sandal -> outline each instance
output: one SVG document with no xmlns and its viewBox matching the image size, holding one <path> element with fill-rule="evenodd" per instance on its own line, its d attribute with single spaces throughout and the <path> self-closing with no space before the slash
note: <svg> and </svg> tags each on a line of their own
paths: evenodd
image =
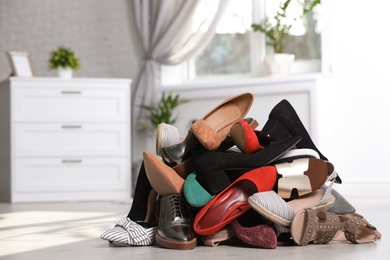
<svg viewBox="0 0 390 260">
<path fill-rule="evenodd" d="M 273 191 L 259 192 L 254 194 L 248 198 L 248 202 L 251 207 L 262 216 L 275 224 L 285 228 L 289 229 L 291 225 L 291 222 L 297 212 L 305 208 L 311 208 L 316 210 L 316 211 L 329 209 L 334 203 L 335 199 L 331 194 L 326 194 L 324 190 L 318 190 L 313 193 L 287 202 L 280 197 L 277 193 Z"/>
<path fill-rule="evenodd" d="M 345 222 L 344 231 L 345 238 L 349 241 L 356 244 L 371 243 L 375 241 L 379 237 L 382 235 L 377 231 L 376 227 L 372 225 L 361 215 L 357 213 L 352 213 L 354 214 L 339 215 L 340 219 Z"/>
<path fill-rule="evenodd" d="M 300 211 L 296 214 L 291 224 L 291 235 L 294 241 L 298 245 L 306 245 L 311 242 L 318 244 L 325 244 L 330 242 L 336 234 L 338 230 L 343 230 L 344 226 L 344 222 L 338 217 L 340 216 L 324 211 L 317 211 L 313 209 L 308 208 Z"/>
<path fill-rule="evenodd" d="M 331 182 L 330 185 L 323 189 L 319 189 L 313 192 L 295 199 L 286 202 L 279 194 L 274 191 L 259 192 L 254 194 L 248 198 L 248 203 L 254 210 L 267 219 L 271 221 L 282 229 L 289 229 L 292 221 L 296 213 L 301 210 L 307 208 L 313 209 L 317 211 L 322 210 L 327 210 L 333 206 L 335 202 L 335 198 L 332 193 L 333 191 L 332 186 L 336 176 L 337 176 L 337 172 L 332 169 L 333 172 L 327 177 L 326 182 Z"/>
<path fill-rule="evenodd" d="M 277 171 L 282 177 L 278 179 L 277 189 L 278 193 L 282 198 L 286 199 L 295 198 L 311 193 L 322 187 L 326 181 L 329 174 L 333 172 L 334 168 L 332 164 L 324 161 L 320 159 L 312 158 L 304 158 L 302 159 L 297 159 L 290 163 L 275 164 Z"/>
</svg>

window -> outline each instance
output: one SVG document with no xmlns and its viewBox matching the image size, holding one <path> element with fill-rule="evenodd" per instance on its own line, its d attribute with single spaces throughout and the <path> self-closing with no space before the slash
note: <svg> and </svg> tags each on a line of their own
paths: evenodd
<svg viewBox="0 0 390 260">
<path fill-rule="evenodd" d="M 211 76 L 222 75 L 249 74 L 251 70 L 250 57 L 250 33 L 252 21 L 252 0 L 234 0 L 229 2 L 216 30 L 216 34 L 202 53 L 197 58 L 192 60 L 189 64 L 190 74 L 190 78 L 206 77 Z M 199 7 L 207 8 L 206 4 Z"/>
<path fill-rule="evenodd" d="M 252 32 L 251 23 L 258 23 L 267 17 L 272 19 L 281 1 L 269 0 L 230 0 L 225 12 L 216 30 L 216 34 L 204 51 L 194 59 L 182 65 L 171 67 L 163 66 L 162 71 L 162 83 L 168 85 L 180 83 L 189 80 L 198 80 L 231 76 L 235 77 L 244 76 L 261 76 L 261 68 L 264 57 L 268 50 L 265 43 L 265 38 L 263 34 L 258 32 Z M 290 18 L 293 25 L 287 40 L 289 43 L 285 51 L 291 53 L 295 54 L 295 61 L 293 65 L 291 73 L 296 73 L 321 71 L 321 6 L 318 5 L 305 16 L 301 16 L 303 1 L 311 1 L 309 0 L 292 0 L 288 9 Z M 207 11 L 207 1 L 204 1 L 200 7 Z M 184 75 L 182 79 L 178 79 L 177 75 Z M 175 75 L 173 82 L 170 75 Z M 205 10 L 198 13 L 207 13 Z"/>
</svg>

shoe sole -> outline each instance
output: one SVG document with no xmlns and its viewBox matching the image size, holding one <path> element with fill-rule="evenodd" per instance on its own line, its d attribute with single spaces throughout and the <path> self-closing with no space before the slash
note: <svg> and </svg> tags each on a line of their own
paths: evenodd
<svg viewBox="0 0 390 260">
<path fill-rule="evenodd" d="M 145 170 L 146 170 L 146 174 L 151 185 L 155 191 L 159 194 L 163 196 L 174 194 L 183 194 L 183 189 L 185 180 L 177 174 L 174 170 L 149 152 L 144 152 L 143 154 Z"/>
<path fill-rule="evenodd" d="M 186 242 L 182 241 L 174 240 L 161 237 L 157 230 L 156 235 L 156 241 L 160 246 L 171 249 L 186 250 L 190 250 L 196 247 L 197 243 L 197 240 L 195 236 L 192 240 Z"/>
<path fill-rule="evenodd" d="M 278 180 L 278 194 L 284 199 L 296 198 L 313 192 L 320 188 L 325 183 L 328 176 L 328 166 L 325 161 L 319 159 L 311 158 L 301 159 L 295 160 L 291 163 L 275 164 L 278 174 L 282 176 Z"/>
<path fill-rule="evenodd" d="M 163 136 L 164 130 L 165 123 L 162 123 L 158 125 L 156 131 L 156 154 L 161 157 L 160 150 L 163 146 L 163 139 L 161 138 L 162 134 Z"/>
</svg>

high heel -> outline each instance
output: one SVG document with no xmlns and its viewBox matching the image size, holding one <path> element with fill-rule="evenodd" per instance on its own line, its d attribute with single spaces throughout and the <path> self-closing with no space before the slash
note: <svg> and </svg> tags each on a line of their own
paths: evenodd
<svg viewBox="0 0 390 260">
<path fill-rule="evenodd" d="M 169 146 L 159 148 L 159 154 L 163 159 L 166 164 L 172 167 L 178 166 L 189 159 L 191 155 L 192 150 L 204 150 L 203 146 L 190 130 L 185 139 L 179 143 Z M 220 151 L 225 151 L 229 149 L 235 145 L 231 137 L 227 137 L 220 145 L 217 150 Z M 258 122 L 252 118 L 245 118 L 244 121 L 246 121 L 250 128 L 254 129 L 258 126 Z"/>
<path fill-rule="evenodd" d="M 225 151 L 231 148 L 236 145 L 234 140 L 232 137 L 232 130 L 230 130 L 230 132 L 226 139 L 224 140 L 218 148 L 217 151 Z M 233 124 L 232 129 L 236 123 L 241 121 L 245 122 L 244 124 L 249 126 L 249 127 L 253 132 L 257 128 L 259 124 L 258 123 L 255 119 L 248 117 L 249 118 L 242 119 Z"/>
<path fill-rule="evenodd" d="M 262 130 L 263 134 L 269 135 L 272 138 L 281 138 L 276 134 L 283 129 L 283 138 L 286 134 L 286 129 L 289 134 L 293 136 L 298 135 L 302 137 L 302 140 L 297 144 L 297 148 L 309 148 L 314 150 L 318 152 L 322 160 L 328 161 L 328 159 L 319 151 L 315 145 L 306 129 L 292 105 L 285 99 L 283 99 L 272 109 L 269 115 L 269 119 L 266 123 Z"/>
<path fill-rule="evenodd" d="M 261 139 L 265 139 L 269 137 L 267 137 L 262 135 L 260 131 L 255 130 L 249 125 L 247 121 L 243 120 L 240 120 L 233 124 L 230 130 L 230 136 L 237 147 L 241 152 L 247 154 L 255 152 L 265 147 L 261 144 Z"/>
<path fill-rule="evenodd" d="M 276 182 L 278 175 L 274 166 L 265 166 L 250 171 L 241 176 L 207 203 L 197 214 L 193 223 L 193 227 L 195 232 L 200 235 L 210 235 L 217 232 L 230 223 L 242 215 L 250 209 L 248 202 L 248 197 L 257 192 L 272 190 Z"/>
<path fill-rule="evenodd" d="M 216 150 L 222 142 L 229 134 L 231 126 L 237 121 L 245 117 L 249 110 L 253 102 L 254 98 L 253 94 L 249 93 L 244 93 L 229 98 L 225 100 L 200 119 L 198 120 L 192 125 L 191 130 L 197 138 L 207 150 Z"/>
<path fill-rule="evenodd" d="M 152 154 L 145 151 L 143 155 L 145 167 L 147 177 L 150 183 L 150 184 L 157 193 L 163 196 L 174 194 L 183 194 L 184 179 L 179 175 L 174 170 Z"/>
<path fill-rule="evenodd" d="M 328 160 L 318 149 L 315 145 L 305 127 L 301 121 L 297 113 L 291 104 L 285 99 L 283 99 L 272 109 L 269 115 L 269 118 L 266 123 L 262 129 L 262 133 L 269 136 L 273 140 L 278 140 L 283 139 L 287 136 L 301 136 L 302 140 L 297 144 L 297 148 L 307 148 L 315 150 L 319 154 L 321 159 L 327 161 Z M 338 175 L 337 178 L 338 182 L 341 183 L 341 179 Z"/>
<path fill-rule="evenodd" d="M 192 151 L 192 160 L 198 174 L 203 175 L 221 170 L 232 169 L 254 169 L 269 164 L 298 143 L 302 139 L 298 136 L 294 136 L 280 141 L 270 142 L 268 146 L 252 154 L 245 154 L 234 152 L 201 151 Z"/>
</svg>

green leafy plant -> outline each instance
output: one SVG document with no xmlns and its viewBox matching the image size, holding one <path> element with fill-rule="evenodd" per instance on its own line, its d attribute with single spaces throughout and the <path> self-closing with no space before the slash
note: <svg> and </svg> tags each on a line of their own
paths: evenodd
<svg viewBox="0 0 390 260">
<path fill-rule="evenodd" d="M 184 100 L 180 100 L 179 94 L 173 95 L 172 92 L 167 93 L 163 93 L 160 100 L 157 104 L 150 106 L 146 106 L 144 105 L 140 107 L 144 109 L 148 112 L 146 118 L 149 123 L 141 122 L 140 127 L 147 130 L 154 130 L 160 123 L 175 124 L 177 117 L 173 117 L 173 112 L 175 108 L 184 103 L 188 101 Z"/>
<path fill-rule="evenodd" d="M 266 37 L 266 44 L 272 47 L 274 53 L 283 53 L 285 49 L 286 41 L 286 36 L 288 36 L 292 25 L 291 21 L 294 21 L 294 19 L 288 19 L 287 14 L 287 10 L 292 0 L 286 0 L 285 2 L 281 2 L 277 11 L 275 15 L 272 19 L 267 18 L 260 23 L 251 25 L 252 29 L 256 32 L 258 31 L 264 33 Z M 302 2 L 300 2 L 302 6 L 302 15 L 306 14 L 313 9 L 316 5 L 320 4 L 320 0 L 305 0 Z"/>
<path fill-rule="evenodd" d="M 74 51 L 69 48 L 62 46 L 59 47 L 59 48 L 55 50 L 50 52 L 49 67 L 51 69 L 66 68 L 70 68 L 75 71 L 79 69 L 80 68 L 80 64 L 79 60 Z"/>
</svg>

